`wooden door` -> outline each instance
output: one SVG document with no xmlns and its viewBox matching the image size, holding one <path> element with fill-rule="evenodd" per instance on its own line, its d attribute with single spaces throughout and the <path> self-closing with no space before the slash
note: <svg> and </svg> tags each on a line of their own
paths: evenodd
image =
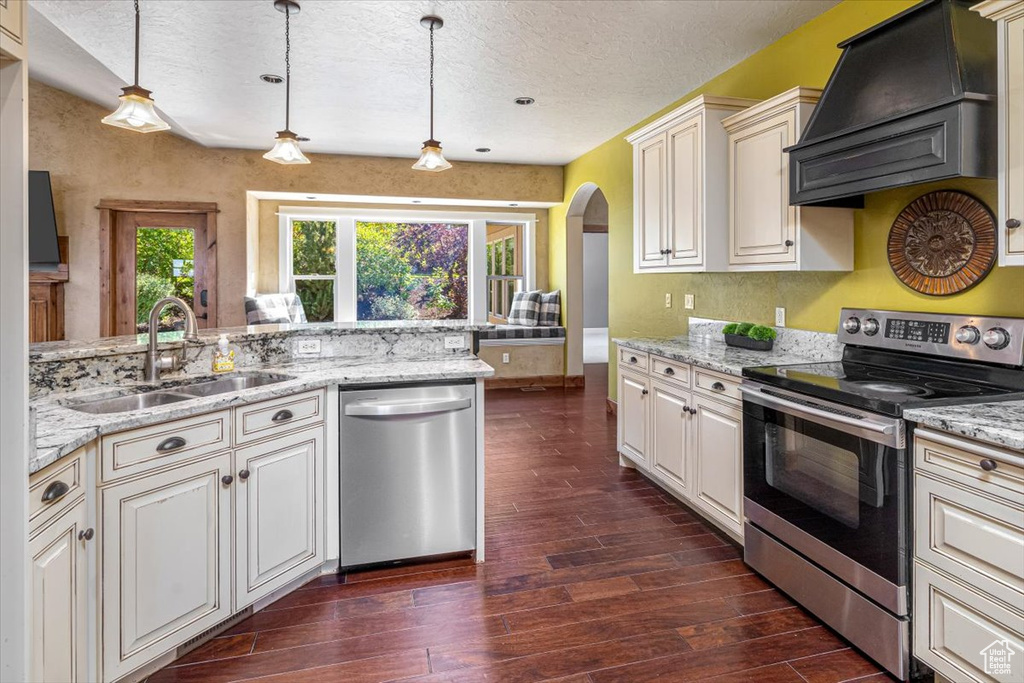
<svg viewBox="0 0 1024 683">
<path fill-rule="evenodd" d="M 31 681 L 38 683 L 65 683 L 92 680 L 87 669 L 87 581 L 86 540 L 78 537 L 86 526 L 86 504 L 84 496 L 78 503 L 59 516 L 29 541 L 31 560 Z"/>
<path fill-rule="evenodd" d="M 323 427 L 318 427 L 238 450 L 236 454 L 236 475 L 235 523 L 237 549 L 235 570 L 236 584 L 235 611 L 240 610 L 320 565 L 324 556 L 324 474 Z"/>
<path fill-rule="evenodd" d="M 796 109 L 788 109 L 776 115 L 729 134 L 730 265 L 794 263 L 796 259 L 795 236 L 798 209 L 789 205 L 788 155 L 782 149 L 795 143 Z"/>
<path fill-rule="evenodd" d="M 653 382 L 651 386 L 651 455 L 654 469 L 669 480 L 680 493 L 690 497 L 690 480 L 687 472 L 686 461 L 689 449 L 690 415 L 688 411 L 689 393 L 664 384 Z"/>
<path fill-rule="evenodd" d="M 694 394 L 693 406 L 697 412 L 694 416 L 693 453 L 695 477 L 695 498 L 699 505 L 728 529 L 739 535 L 742 534 L 742 490 L 742 414 L 740 408 Z"/>
<path fill-rule="evenodd" d="M 663 266 L 666 262 L 665 248 L 665 214 L 666 164 L 665 135 L 660 135 L 655 138 L 639 144 L 636 149 L 637 158 L 634 166 L 638 175 L 636 179 L 636 223 L 634 227 L 636 234 L 636 255 L 638 268 Z"/>
<path fill-rule="evenodd" d="M 618 428 L 619 452 L 647 468 L 646 453 L 648 418 L 647 398 L 649 390 L 647 378 L 620 370 L 618 386 Z"/>
<path fill-rule="evenodd" d="M 100 327 L 102 336 L 136 334 L 138 330 L 137 289 L 140 285 L 139 270 L 143 267 L 138 261 L 139 231 L 190 231 L 192 238 L 192 286 L 179 294 L 193 306 L 200 328 L 217 327 L 217 270 L 216 203 L 199 203 L 102 200 L 98 206 L 100 210 Z M 168 274 L 160 273 L 160 279 L 167 280 Z M 180 272 L 179 277 L 188 277 L 188 273 Z M 187 270 L 187 258 L 181 268 Z"/>
<path fill-rule="evenodd" d="M 103 681 L 112 681 L 169 651 L 231 615 L 231 484 L 225 484 L 221 478 L 231 474 L 231 456 L 228 452 L 104 489 L 101 493 L 101 575 Z"/>
<path fill-rule="evenodd" d="M 666 249 L 670 250 L 667 263 L 672 266 L 699 265 L 703 263 L 703 180 L 702 137 L 703 115 L 698 114 L 668 131 L 668 212 Z"/>
</svg>

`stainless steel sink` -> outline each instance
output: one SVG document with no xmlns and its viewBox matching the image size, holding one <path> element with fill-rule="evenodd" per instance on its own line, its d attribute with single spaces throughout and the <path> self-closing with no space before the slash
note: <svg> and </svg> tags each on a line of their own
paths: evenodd
<svg viewBox="0 0 1024 683">
<path fill-rule="evenodd" d="M 145 391 L 112 398 L 70 402 L 65 404 L 69 409 L 92 414 L 102 414 L 134 411 L 226 393 L 274 384 L 294 379 L 292 376 L 267 373 L 246 373 L 218 379 L 154 391 Z"/>
<path fill-rule="evenodd" d="M 237 391 L 274 384 L 294 379 L 294 377 L 267 373 L 253 373 L 251 374 L 242 374 L 175 388 L 173 392 L 181 394 L 187 394 L 194 397 L 202 397 Z"/>
<path fill-rule="evenodd" d="M 135 411 L 193 399 L 194 396 L 175 393 L 167 391 L 158 391 L 154 392 L 135 394 L 106 399 L 93 400 L 67 404 L 67 407 L 77 411 L 93 414 L 102 414 Z"/>
</svg>

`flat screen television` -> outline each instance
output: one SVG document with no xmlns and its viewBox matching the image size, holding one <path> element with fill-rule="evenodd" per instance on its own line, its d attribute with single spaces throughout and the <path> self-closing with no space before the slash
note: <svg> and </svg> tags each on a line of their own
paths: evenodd
<svg viewBox="0 0 1024 683">
<path fill-rule="evenodd" d="M 60 260 L 60 256 L 57 237 L 57 227 L 53 202 L 49 172 L 30 170 L 28 187 L 29 203 L 29 265 L 31 270 L 57 270 Z"/>
</svg>

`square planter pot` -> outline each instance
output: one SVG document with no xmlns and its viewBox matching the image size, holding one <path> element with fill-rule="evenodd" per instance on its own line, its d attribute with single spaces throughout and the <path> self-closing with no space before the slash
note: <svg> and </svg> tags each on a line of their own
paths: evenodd
<svg viewBox="0 0 1024 683">
<path fill-rule="evenodd" d="M 726 345 L 735 347 L 753 350 L 770 351 L 773 347 L 774 340 L 761 341 L 753 339 L 744 335 L 728 334 L 724 334 Z"/>
</svg>

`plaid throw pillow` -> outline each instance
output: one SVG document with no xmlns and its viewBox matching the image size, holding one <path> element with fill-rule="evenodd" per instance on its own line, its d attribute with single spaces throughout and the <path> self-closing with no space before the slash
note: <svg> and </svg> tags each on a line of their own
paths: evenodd
<svg viewBox="0 0 1024 683">
<path fill-rule="evenodd" d="M 538 326 L 552 327 L 560 325 L 560 290 L 555 290 L 551 292 L 541 294 L 539 314 L 537 322 Z"/>
<path fill-rule="evenodd" d="M 538 323 L 538 318 L 540 310 L 541 291 L 525 291 L 515 293 L 507 320 L 508 324 L 517 325 L 536 326 Z"/>
</svg>

